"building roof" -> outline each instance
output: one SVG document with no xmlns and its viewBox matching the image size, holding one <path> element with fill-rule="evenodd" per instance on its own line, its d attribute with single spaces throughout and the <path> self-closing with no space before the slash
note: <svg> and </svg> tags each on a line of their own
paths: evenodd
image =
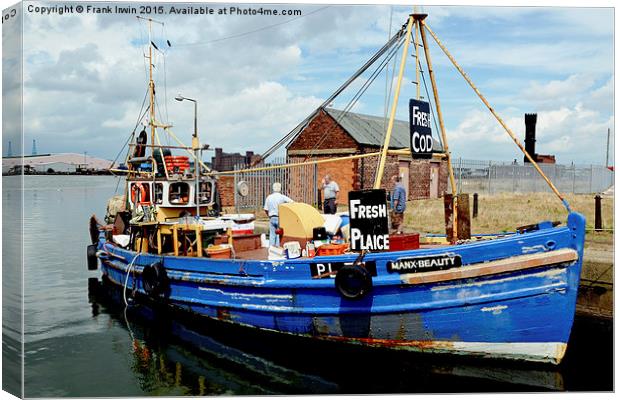
<svg viewBox="0 0 620 400">
<path fill-rule="evenodd" d="M 325 111 L 333 118 L 352 136 L 354 140 L 361 144 L 376 146 L 382 146 L 384 141 L 385 134 L 387 127 L 387 119 L 380 117 L 350 112 L 344 113 L 340 110 L 325 107 Z M 390 148 L 410 148 L 410 137 L 409 122 L 395 119 L 390 142 Z M 433 148 L 436 152 L 442 150 L 440 143 L 433 138 Z"/>
<path fill-rule="evenodd" d="M 384 141 L 385 134 L 387 126 L 387 122 L 386 118 L 351 112 L 344 113 L 340 110 L 332 108 L 324 108 L 325 112 L 329 115 L 359 144 L 374 146 L 382 146 Z M 409 121 L 395 120 L 390 141 L 390 148 L 395 149 L 410 148 L 410 142 Z M 441 144 L 433 137 L 433 150 L 437 152 L 443 151 Z M 295 139 L 306 126 L 305 125 L 296 128 Z"/>
<path fill-rule="evenodd" d="M 101 170 L 110 168 L 111 161 L 93 157 L 87 155 L 74 153 L 57 153 L 59 154 L 29 155 L 22 158 L 21 156 L 9 157 L 3 157 L 2 161 L 3 169 L 12 167 L 16 165 L 28 165 L 33 166 L 46 165 L 52 163 L 60 163 L 76 165 L 82 165 L 89 169 Z"/>
</svg>

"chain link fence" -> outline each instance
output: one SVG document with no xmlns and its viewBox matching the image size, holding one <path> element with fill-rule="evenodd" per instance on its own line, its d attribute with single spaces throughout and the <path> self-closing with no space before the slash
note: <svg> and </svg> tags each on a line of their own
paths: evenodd
<svg viewBox="0 0 620 400">
<path fill-rule="evenodd" d="M 463 193 L 483 193 L 490 194 L 506 192 L 520 193 L 537 192 L 552 192 L 548 185 L 532 165 L 505 162 L 470 160 L 459 158 L 453 160 L 453 167 L 458 190 Z M 614 172 L 604 166 L 598 165 L 584 165 L 538 164 L 542 170 L 560 192 L 580 194 L 589 193 L 598 193 L 604 191 L 613 185 Z"/>
</svg>

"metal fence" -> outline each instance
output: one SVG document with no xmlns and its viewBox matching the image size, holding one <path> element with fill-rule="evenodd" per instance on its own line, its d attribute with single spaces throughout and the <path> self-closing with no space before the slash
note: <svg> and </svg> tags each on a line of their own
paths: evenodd
<svg viewBox="0 0 620 400">
<path fill-rule="evenodd" d="M 282 192 L 296 201 L 318 206 L 319 198 L 317 187 L 318 168 L 316 164 L 289 168 L 281 168 L 270 170 L 234 174 L 235 194 L 234 198 L 236 212 L 262 209 L 265 198 L 271 193 L 273 182 L 282 183 Z M 471 160 L 458 158 L 452 160 L 458 191 L 462 193 L 485 193 L 490 194 L 506 192 L 522 193 L 535 192 L 551 192 L 549 187 L 533 166 L 506 162 Z M 596 165 L 577 165 L 539 164 L 544 173 L 562 193 L 596 193 L 604 191 L 613 184 L 614 173 L 604 166 Z M 284 158 L 278 158 L 266 164 L 262 163 L 253 167 L 275 166 L 286 164 L 288 160 Z M 249 190 L 247 196 L 241 196 L 236 189 L 242 180 L 247 184 Z M 234 170 L 247 169 L 247 165 L 236 165 Z"/>
<path fill-rule="evenodd" d="M 282 193 L 290 197 L 297 202 L 302 202 L 313 205 L 318 205 L 318 191 L 317 179 L 318 173 L 317 164 L 288 168 L 281 168 L 262 171 L 239 173 L 234 175 L 235 193 L 235 207 L 237 212 L 245 210 L 253 210 L 262 209 L 265 199 L 272 191 L 272 184 L 279 181 L 282 185 Z M 266 164 L 263 162 L 254 166 L 254 168 L 283 165 L 293 161 L 282 158 L 277 158 Z M 241 196 L 237 190 L 238 184 L 242 181 L 246 183 L 249 189 L 247 196 Z M 247 165 L 238 165 L 233 169 L 238 170 L 247 168 Z"/>
<path fill-rule="evenodd" d="M 551 190 L 547 184 L 532 165 L 503 162 L 470 160 L 458 158 L 453 160 L 453 167 L 458 190 L 467 193 L 485 193 L 490 194 L 504 192 L 546 192 Z M 545 174 L 562 193 L 596 193 L 604 191 L 613 185 L 614 173 L 603 165 L 582 165 L 538 164 Z"/>
</svg>

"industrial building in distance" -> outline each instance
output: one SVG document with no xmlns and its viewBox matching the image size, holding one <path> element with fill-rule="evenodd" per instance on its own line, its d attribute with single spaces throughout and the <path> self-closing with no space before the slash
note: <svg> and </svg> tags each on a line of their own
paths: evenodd
<svg viewBox="0 0 620 400">
<path fill-rule="evenodd" d="M 72 153 L 60 153 L 56 154 L 45 154 L 3 157 L 2 162 L 2 175 L 23 174 L 108 174 L 112 161 L 89 156 L 84 154 Z"/>
</svg>

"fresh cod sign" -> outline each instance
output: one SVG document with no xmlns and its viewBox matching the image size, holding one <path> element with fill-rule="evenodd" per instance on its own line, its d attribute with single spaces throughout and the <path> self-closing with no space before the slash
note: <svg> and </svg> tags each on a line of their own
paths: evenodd
<svg viewBox="0 0 620 400">
<path fill-rule="evenodd" d="M 350 244 L 351 250 L 358 251 L 384 251 L 389 249 L 388 211 L 386 199 L 386 192 L 382 189 L 372 190 L 353 191 L 349 192 L 350 232 Z"/>
<path fill-rule="evenodd" d="M 410 115 L 410 146 L 412 158 L 417 159 L 427 159 L 432 157 L 433 145 L 431 126 L 431 120 L 430 107 L 428 102 L 410 99 L 409 107 Z"/>
</svg>

